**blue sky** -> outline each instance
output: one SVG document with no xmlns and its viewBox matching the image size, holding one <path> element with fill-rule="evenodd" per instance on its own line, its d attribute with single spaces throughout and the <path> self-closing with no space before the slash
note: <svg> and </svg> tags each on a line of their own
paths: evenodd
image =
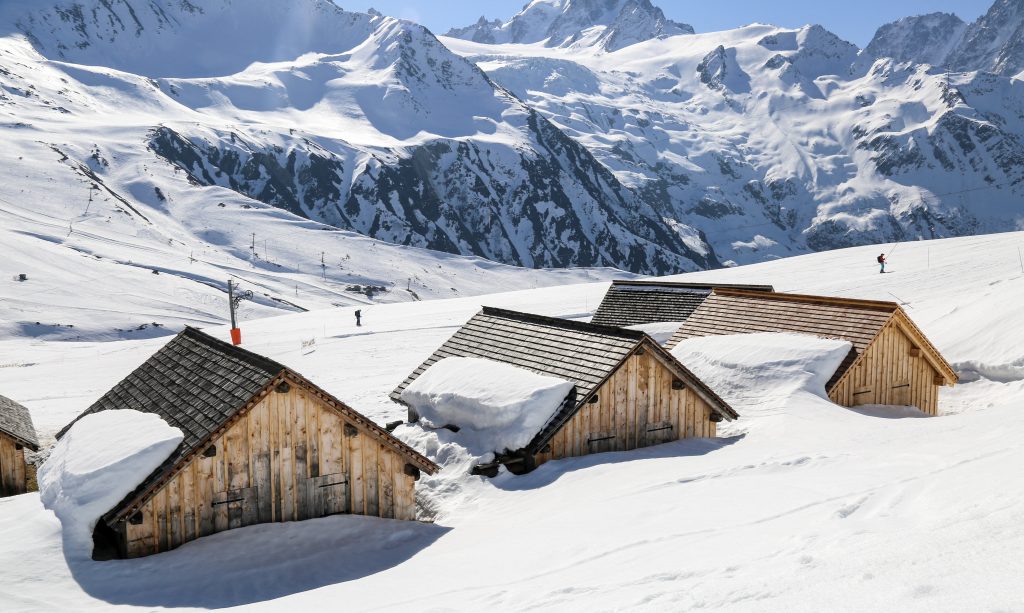
<svg viewBox="0 0 1024 613">
<path fill-rule="evenodd" d="M 987 10 L 993 0 L 716 0 L 652 0 L 672 19 L 692 24 L 699 33 L 728 29 L 754 22 L 763 22 L 794 28 L 809 23 L 819 23 L 844 38 L 862 47 L 866 45 L 880 25 L 904 16 L 940 11 L 955 13 L 970 22 Z M 496 17 L 506 19 L 523 7 L 527 0 L 360 0 L 354 3 L 347 0 L 334 0 L 344 8 L 363 11 L 372 6 L 384 13 L 416 21 L 425 25 L 437 34 L 442 34 L 454 26 L 469 25 L 483 14 L 492 19 Z"/>
</svg>

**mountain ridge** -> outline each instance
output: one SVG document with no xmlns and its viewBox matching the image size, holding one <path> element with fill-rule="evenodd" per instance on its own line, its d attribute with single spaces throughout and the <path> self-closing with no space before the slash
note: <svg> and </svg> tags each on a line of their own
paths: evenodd
<svg viewBox="0 0 1024 613">
<path fill-rule="evenodd" d="M 662 11 L 648 0 L 533 0 L 505 23 L 500 20 L 488 21 L 485 16 L 473 25 L 451 29 L 445 36 L 484 43 L 542 43 L 554 47 L 595 47 L 611 52 L 645 40 L 694 33 L 694 27 L 669 20 Z"/>
<path fill-rule="evenodd" d="M 881 26 L 864 51 L 872 57 L 890 57 L 899 61 L 925 63 L 958 72 L 982 70 L 1009 77 L 1024 74 L 1024 0 L 995 0 L 987 12 L 969 25 L 953 14 L 939 13 L 909 17 Z"/>
</svg>

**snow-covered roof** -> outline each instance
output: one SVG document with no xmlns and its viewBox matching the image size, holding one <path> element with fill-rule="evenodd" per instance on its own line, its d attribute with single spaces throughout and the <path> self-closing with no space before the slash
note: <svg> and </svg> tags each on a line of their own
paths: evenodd
<svg viewBox="0 0 1024 613">
<path fill-rule="evenodd" d="M 957 376 L 950 365 L 896 303 L 891 302 L 793 294 L 752 292 L 732 289 L 716 289 L 694 312 L 675 334 L 666 346 L 673 348 L 685 339 L 696 337 L 771 332 L 787 332 L 843 340 L 852 343 L 852 349 L 828 382 L 826 388 L 831 390 L 851 368 L 872 343 L 881 329 L 895 317 L 899 317 L 900 324 L 914 335 L 921 344 L 926 358 L 951 383 L 955 383 Z"/>
<path fill-rule="evenodd" d="M 440 427 L 458 425 L 460 443 L 478 453 L 515 451 L 528 445 L 566 400 L 575 386 L 572 382 L 493 360 L 480 358 L 448 357 L 435 363 L 403 390 L 402 398 L 428 426 Z"/>
<path fill-rule="evenodd" d="M 21 444 L 35 451 L 38 451 L 38 441 L 29 410 L 22 405 L 0 394 L 0 433 L 6 434 L 13 438 Z"/>
<path fill-rule="evenodd" d="M 771 285 L 727 285 L 679 283 L 660 281 L 644 281 L 618 280 L 613 282 L 593 317 L 591 322 L 602 325 L 631 326 L 660 322 L 681 322 L 686 320 L 693 312 L 711 293 L 715 287 L 724 287 L 769 292 L 774 291 Z"/>
<path fill-rule="evenodd" d="M 623 363 L 631 354 L 642 346 L 658 353 L 662 360 L 718 413 L 727 419 L 735 419 L 737 415 L 733 409 L 703 382 L 644 332 L 488 307 L 484 307 L 391 393 L 392 400 L 404 403 L 403 391 L 438 361 L 452 357 L 474 357 L 497 361 L 572 382 L 576 389 L 575 402 L 566 402 L 529 444 L 530 449 L 542 447 L 557 431 Z"/>
<path fill-rule="evenodd" d="M 157 415 L 168 424 L 182 431 L 184 439 L 175 452 L 111 513 L 111 517 L 122 513 L 132 501 L 142 498 L 196 452 L 206 447 L 218 431 L 241 412 L 256 395 L 272 384 L 288 379 L 306 386 L 349 418 L 357 421 L 428 473 L 435 472 L 436 465 L 343 403 L 318 388 L 299 374 L 272 360 L 214 338 L 189 326 L 97 401 L 56 436 L 60 439 L 78 421 L 88 415 L 105 411 L 129 409 Z"/>
</svg>

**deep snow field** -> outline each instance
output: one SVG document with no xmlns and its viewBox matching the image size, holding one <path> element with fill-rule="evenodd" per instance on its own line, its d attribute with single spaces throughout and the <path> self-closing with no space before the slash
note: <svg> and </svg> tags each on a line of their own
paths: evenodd
<svg viewBox="0 0 1024 613">
<path fill-rule="evenodd" d="M 677 442 L 647 449 L 552 462 L 526 476 L 500 475 L 492 481 L 464 474 L 469 460 L 453 434 L 402 426 L 395 432 L 446 467 L 418 483 L 418 497 L 433 524 L 343 516 L 290 524 L 253 526 L 202 539 L 168 553 L 133 561 L 91 562 L 62 537 L 61 524 L 34 493 L 0 501 L 0 610 L 27 611 L 243 607 L 256 610 L 446 610 L 987 611 L 1024 611 L 1024 316 L 1024 232 L 957 239 L 846 249 L 738 268 L 680 276 L 677 280 L 772 283 L 777 290 L 900 301 L 961 375 L 961 385 L 941 391 L 940 418 L 925 419 L 911 410 L 843 409 L 824 400 L 820 373 L 809 367 L 772 369 L 738 359 L 699 365 L 713 387 L 729 386 L 727 397 L 742 417 L 720 428 L 719 440 Z M 283 362 L 382 424 L 405 415 L 386 395 L 482 304 L 584 319 L 596 308 L 608 284 L 596 283 L 427 302 L 363 306 L 363 328 L 354 327 L 353 306 L 247 321 L 243 327 L 245 347 Z M 168 339 L 82 343 L 41 341 L 26 337 L 0 341 L 0 392 L 29 406 L 45 446 L 57 431 Z M 881 250 L 889 253 L 891 274 L 879 275 L 873 260 Z M 301 343 L 315 338 L 315 351 L 304 354 Z M 696 356 L 714 353 L 703 346 L 687 348 Z M 226 326 L 206 330 L 227 339 Z M 821 356 L 836 349 L 825 341 Z"/>
</svg>

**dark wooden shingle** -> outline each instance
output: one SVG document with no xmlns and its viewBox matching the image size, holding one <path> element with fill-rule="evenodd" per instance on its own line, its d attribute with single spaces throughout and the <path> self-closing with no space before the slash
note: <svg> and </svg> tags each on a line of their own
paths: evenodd
<svg viewBox="0 0 1024 613">
<path fill-rule="evenodd" d="M 0 394 L 0 433 L 6 434 L 22 445 L 34 451 L 38 451 L 39 447 L 37 437 L 29 410 L 22 405 Z"/>
<path fill-rule="evenodd" d="M 716 290 L 694 312 L 669 341 L 668 347 L 674 347 L 687 338 L 723 335 L 774 332 L 795 333 L 848 341 L 853 345 L 850 353 L 827 384 L 827 390 L 832 388 L 867 348 L 881 329 L 892 317 L 899 306 L 893 303 L 775 293 L 767 294 L 730 290 Z"/>
<path fill-rule="evenodd" d="M 660 322 L 685 322 L 711 293 L 715 287 L 741 288 L 752 291 L 772 291 L 772 286 L 740 285 L 709 285 L 652 281 L 614 281 L 591 320 L 595 324 L 627 327 Z"/>
</svg>

